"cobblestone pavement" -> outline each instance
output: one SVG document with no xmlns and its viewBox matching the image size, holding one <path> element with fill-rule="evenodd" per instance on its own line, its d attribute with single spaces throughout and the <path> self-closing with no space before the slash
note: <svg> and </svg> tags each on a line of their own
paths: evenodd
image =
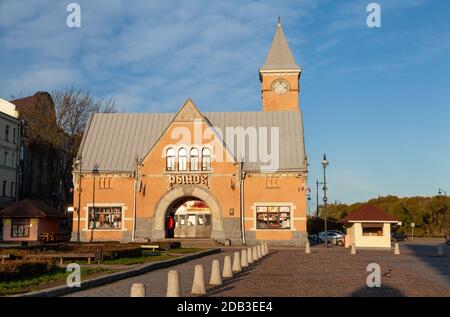
<svg viewBox="0 0 450 317">
<path fill-rule="evenodd" d="M 401 256 L 396 256 L 390 251 L 359 250 L 357 255 L 350 255 L 349 250 L 342 247 L 334 247 L 326 249 L 322 246 L 312 247 L 312 254 L 305 254 L 303 249 L 272 249 L 270 255 L 218 288 L 208 288 L 208 296 L 238 297 L 243 296 L 256 297 L 271 296 L 450 296 L 450 251 L 447 246 L 445 257 L 437 257 L 437 249 L 435 245 L 406 242 L 401 244 Z M 130 288 L 133 283 L 140 282 L 146 284 L 147 296 L 165 296 L 167 273 L 169 269 L 155 271 L 136 277 L 100 287 L 76 293 L 70 296 L 129 296 Z M 206 283 L 209 279 L 211 262 L 214 258 L 222 261 L 225 254 L 233 255 L 230 250 L 222 253 L 206 257 L 173 267 L 180 271 L 183 296 L 188 296 L 192 285 L 194 266 L 199 263 L 204 265 Z M 368 288 L 365 283 L 369 273 L 366 269 L 369 263 L 379 263 L 382 273 L 381 288 Z"/>
</svg>

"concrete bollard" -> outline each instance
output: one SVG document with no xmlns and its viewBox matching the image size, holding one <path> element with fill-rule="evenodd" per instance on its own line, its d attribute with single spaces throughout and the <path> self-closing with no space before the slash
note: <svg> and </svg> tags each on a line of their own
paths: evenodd
<svg viewBox="0 0 450 317">
<path fill-rule="evenodd" d="M 250 248 L 247 248 L 247 260 L 249 264 L 253 264 L 254 260 L 253 259 L 252 252 L 252 248 L 248 247 Z"/>
<path fill-rule="evenodd" d="M 206 289 L 205 285 L 204 274 L 203 265 L 199 265 L 201 264 L 195 266 L 194 277 L 193 284 L 191 292 L 191 294 L 196 295 L 205 295 L 206 293 Z"/>
<path fill-rule="evenodd" d="M 400 250 L 398 242 L 396 242 L 394 248 L 394 254 L 396 255 L 400 255 Z"/>
<path fill-rule="evenodd" d="M 351 246 L 351 253 L 352 255 L 357 254 L 357 252 L 355 244 L 353 243 Z"/>
<path fill-rule="evenodd" d="M 241 252 L 241 268 L 245 268 L 249 266 L 248 260 L 247 251 L 246 249 L 242 249 Z"/>
<path fill-rule="evenodd" d="M 260 260 L 262 258 L 262 254 L 261 245 L 257 245 L 257 255 Z"/>
<path fill-rule="evenodd" d="M 255 245 L 253 248 L 252 246 L 252 253 L 253 261 L 255 262 L 259 260 L 258 256 L 257 255 L 257 249 Z"/>
<path fill-rule="evenodd" d="M 231 262 L 231 257 L 227 255 L 224 259 L 224 264 L 222 276 L 224 278 L 232 278 L 233 276 L 233 274 Z"/>
<path fill-rule="evenodd" d="M 307 240 L 305 247 L 305 252 L 306 254 L 310 254 L 311 252 L 310 246 L 310 242 L 308 241 Z"/>
<path fill-rule="evenodd" d="M 232 269 L 233 273 L 237 273 L 242 271 L 241 264 L 240 256 L 240 252 L 238 251 L 236 251 L 235 253 L 234 251 L 234 255 Z"/>
<path fill-rule="evenodd" d="M 181 296 L 180 285 L 180 276 L 179 271 L 175 270 L 170 270 L 168 273 L 167 291 L 166 296 L 169 297 L 179 297 Z"/>
<path fill-rule="evenodd" d="M 140 283 L 134 283 L 131 288 L 131 293 L 130 297 L 145 297 L 146 295 L 146 289 L 144 284 Z"/>
<path fill-rule="evenodd" d="M 438 246 L 438 256 L 443 256 L 444 254 L 444 246 L 445 245 L 441 244 L 439 245 Z"/>
<path fill-rule="evenodd" d="M 213 260 L 212 265 L 211 275 L 210 278 L 209 285 L 218 286 L 222 285 L 223 283 L 221 273 L 220 264 L 219 260 Z"/>
<path fill-rule="evenodd" d="M 261 246 L 261 251 L 262 257 L 265 257 L 267 254 L 265 250 L 265 243 L 262 243 Z"/>
</svg>

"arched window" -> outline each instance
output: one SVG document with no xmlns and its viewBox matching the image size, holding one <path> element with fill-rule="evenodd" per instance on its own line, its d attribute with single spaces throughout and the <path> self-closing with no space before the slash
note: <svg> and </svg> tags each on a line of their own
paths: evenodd
<svg viewBox="0 0 450 317">
<path fill-rule="evenodd" d="M 181 148 L 178 153 L 178 170 L 181 171 L 187 171 L 187 151 L 185 148 Z"/>
<path fill-rule="evenodd" d="M 193 171 L 198 171 L 199 169 L 199 153 L 198 149 L 194 148 L 192 148 L 190 152 L 190 170 Z"/>
<path fill-rule="evenodd" d="M 166 152 L 166 170 L 169 171 L 175 171 L 175 150 L 172 148 L 168 148 Z"/>
<path fill-rule="evenodd" d="M 202 151 L 202 170 L 205 171 L 210 171 L 211 169 L 211 152 L 209 148 L 204 148 Z"/>
</svg>

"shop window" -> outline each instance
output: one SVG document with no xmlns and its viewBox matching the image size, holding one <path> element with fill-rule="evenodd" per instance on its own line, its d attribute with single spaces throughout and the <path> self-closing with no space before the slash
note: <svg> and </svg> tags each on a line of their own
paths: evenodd
<svg viewBox="0 0 450 317">
<path fill-rule="evenodd" d="M 363 236 L 383 236 L 383 226 L 381 225 L 363 225 L 362 230 Z"/>
<path fill-rule="evenodd" d="M 204 148 L 202 151 L 202 170 L 205 171 L 210 171 L 211 169 L 211 152 L 209 148 Z"/>
<path fill-rule="evenodd" d="M 187 151 L 185 148 L 181 148 L 178 153 L 178 170 L 181 171 L 187 171 Z"/>
<path fill-rule="evenodd" d="M 166 153 L 166 170 L 169 171 L 175 171 L 175 151 L 173 148 L 169 148 Z"/>
<path fill-rule="evenodd" d="M 193 171 L 198 171 L 199 169 L 199 150 L 195 148 L 192 148 L 190 152 L 190 170 Z"/>
<path fill-rule="evenodd" d="M 290 221 L 291 217 L 290 212 L 291 211 L 289 206 L 257 206 L 256 209 L 257 225 L 257 229 L 290 229 Z"/>
<path fill-rule="evenodd" d="M 29 237 L 30 235 L 30 219 L 12 219 L 11 230 L 11 237 L 16 238 L 22 238 Z"/>
<path fill-rule="evenodd" d="M 111 229 L 122 229 L 122 207 L 89 207 L 89 229 L 102 229 L 106 230 Z"/>
</svg>

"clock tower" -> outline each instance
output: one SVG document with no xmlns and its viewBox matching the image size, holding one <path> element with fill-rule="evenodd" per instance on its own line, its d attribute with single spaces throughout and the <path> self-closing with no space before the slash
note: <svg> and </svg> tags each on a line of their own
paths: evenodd
<svg viewBox="0 0 450 317">
<path fill-rule="evenodd" d="M 287 42 L 279 17 L 278 19 L 277 29 L 270 49 L 265 60 L 265 64 L 261 67 L 259 72 L 260 76 L 262 97 L 263 111 L 299 111 L 299 83 L 301 72 L 301 68 L 296 62 Z"/>
</svg>

